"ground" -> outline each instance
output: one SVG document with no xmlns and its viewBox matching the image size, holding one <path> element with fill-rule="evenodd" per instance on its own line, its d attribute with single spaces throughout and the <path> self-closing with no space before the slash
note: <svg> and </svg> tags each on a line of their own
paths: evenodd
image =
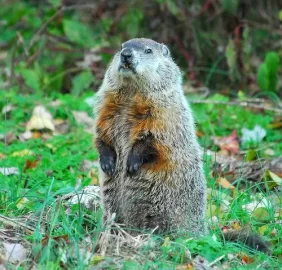
<svg viewBox="0 0 282 270">
<path fill-rule="evenodd" d="M 279 160 L 282 154 L 281 129 L 282 123 L 281 113 L 272 111 L 273 105 L 263 100 L 248 101 L 241 96 L 239 101 L 234 101 L 231 105 L 229 99 L 219 94 L 214 95 L 206 102 L 201 102 L 196 92 L 188 95 L 196 120 L 197 134 L 202 147 L 209 193 L 206 221 L 210 229 L 209 235 L 196 240 L 186 235 L 173 240 L 166 236 L 144 235 L 132 237 L 114 221 L 106 228 L 102 228 L 97 169 L 98 163 L 98 154 L 93 144 L 93 117 L 92 112 L 93 92 L 88 92 L 79 97 L 57 94 L 50 97 L 39 95 L 21 95 L 16 91 L 2 92 L 0 94 L 0 106 L 2 110 L 2 119 L 0 131 L 0 235 L 2 243 L 0 247 L 0 264 L 10 269 L 17 265 L 22 269 L 33 266 L 40 269 L 77 269 L 95 266 L 100 269 L 164 269 L 230 269 L 279 268 L 282 264 L 281 260 L 282 254 L 281 244 L 282 230 L 281 190 L 282 176 Z M 220 236 L 224 232 L 243 228 L 251 230 L 261 236 L 270 243 L 271 255 L 248 249 L 243 245 L 223 241 Z M 109 230 L 110 226 L 116 228 L 117 234 Z M 258 103 L 266 109 L 257 108 Z M 244 100 L 248 106 L 241 105 Z"/>
</svg>

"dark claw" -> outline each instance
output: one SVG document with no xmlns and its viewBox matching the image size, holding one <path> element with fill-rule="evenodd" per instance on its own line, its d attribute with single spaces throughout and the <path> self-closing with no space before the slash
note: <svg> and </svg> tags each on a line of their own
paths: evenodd
<svg viewBox="0 0 282 270">
<path fill-rule="evenodd" d="M 142 163 L 139 159 L 135 158 L 131 158 L 133 159 L 129 159 L 127 162 L 127 172 L 130 174 L 134 174 L 139 170 L 142 165 Z"/>
<path fill-rule="evenodd" d="M 114 174 L 115 170 L 115 159 L 113 157 L 101 156 L 100 155 L 100 160 L 101 168 L 105 174 L 110 175 L 108 176 L 112 176 Z"/>
</svg>

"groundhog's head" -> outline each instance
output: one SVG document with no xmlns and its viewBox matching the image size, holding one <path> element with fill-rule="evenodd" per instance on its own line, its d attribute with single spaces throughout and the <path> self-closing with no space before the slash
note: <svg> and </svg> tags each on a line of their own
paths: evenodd
<svg viewBox="0 0 282 270">
<path fill-rule="evenodd" d="M 128 86 L 151 91 L 167 88 L 173 86 L 179 85 L 181 82 L 180 70 L 174 62 L 166 45 L 154 41 L 149 39 L 141 38 L 135 38 L 137 39 L 132 39 L 122 44 L 120 51 L 115 55 L 106 75 L 109 83 L 113 87 L 128 87 Z"/>
</svg>

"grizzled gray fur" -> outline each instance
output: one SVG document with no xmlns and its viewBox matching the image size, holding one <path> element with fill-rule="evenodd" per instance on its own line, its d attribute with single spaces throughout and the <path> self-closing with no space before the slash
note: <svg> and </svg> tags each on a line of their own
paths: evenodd
<svg viewBox="0 0 282 270">
<path fill-rule="evenodd" d="M 139 38 L 127 41 L 122 46 L 121 50 L 117 52 L 108 68 L 101 86 L 97 94 L 97 99 L 94 109 L 96 120 L 96 145 L 100 155 L 100 179 L 105 221 L 115 212 L 116 221 L 123 224 L 128 228 L 139 231 L 156 229 L 160 233 L 168 233 L 180 231 L 186 231 L 195 236 L 203 235 L 206 231 L 204 221 L 206 206 L 206 182 L 203 172 L 200 148 L 196 138 L 193 115 L 182 91 L 181 72 L 173 60 L 167 47 L 150 39 Z"/>
</svg>

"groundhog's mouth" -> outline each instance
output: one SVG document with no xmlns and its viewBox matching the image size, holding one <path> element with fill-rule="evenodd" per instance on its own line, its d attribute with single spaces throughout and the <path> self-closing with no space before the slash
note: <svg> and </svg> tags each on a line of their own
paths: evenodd
<svg viewBox="0 0 282 270">
<path fill-rule="evenodd" d="M 124 64 L 120 64 L 119 68 L 119 72 L 124 73 L 134 73 L 135 75 L 136 71 L 133 65 L 129 63 L 122 63 Z"/>
</svg>

